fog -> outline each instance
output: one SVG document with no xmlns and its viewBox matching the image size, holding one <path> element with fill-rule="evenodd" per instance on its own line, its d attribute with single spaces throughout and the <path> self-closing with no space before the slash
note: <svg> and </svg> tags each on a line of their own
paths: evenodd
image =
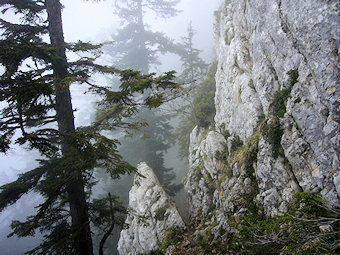
<svg viewBox="0 0 340 255">
<path fill-rule="evenodd" d="M 187 26 L 191 21 L 193 27 L 197 32 L 194 38 L 194 47 L 203 51 L 201 56 L 206 62 L 211 63 L 214 57 L 213 44 L 213 32 L 214 12 L 219 7 L 221 0 L 183 0 L 176 6 L 181 12 L 175 17 L 164 20 L 151 15 L 146 14 L 146 23 L 150 24 L 151 30 L 165 33 L 169 37 L 180 43 L 181 38 L 186 35 Z M 61 2 L 65 7 L 63 11 L 63 26 L 65 39 L 67 42 L 86 41 L 94 43 L 100 43 L 112 40 L 112 35 L 120 25 L 119 21 L 113 13 L 112 0 L 103 1 L 63 0 Z M 32 238 L 18 239 L 15 236 L 8 239 L 6 237 L 10 232 L 10 224 L 12 220 L 22 220 L 34 212 L 34 206 L 39 205 L 39 196 L 31 193 L 24 196 L 19 202 L 9 207 L 0 214 L 0 255 L 19 255 L 32 248 L 39 242 L 39 234 L 36 239 Z M 41 157 L 36 151 L 28 151 L 18 146 L 14 146 L 6 155 L 2 154 L 0 158 L 1 169 L 0 170 L 0 186 L 15 180 L 17 175 L 33 168 L 38 165 L 35 160 Z M 73 108 L 76 109 L 75 116 L 75 121 L 77 126 L 89 124 L 94 116 L 96 99 L 89 94 L 84 94 L 86 89 L 79 85 L 73 85 L 72 90 Z M 185 174 L 185 170 L 182 164 L 176 157 L 176 148 L 170 149 L 166 157 L 166 166 L 173 168 L 176 174 L 178 183 Z M 166 56 L 161 57 L 161 65 L 155 71 L 165 71 L 174 69 L 179 72 L 181 71 L 181 65 L 178 61 L 178 57 L 167 54 Z M 110 80 L 102 76 L 96 76 L 92 78 L 96 83 L 103 84 L 108 84 Z M 105 56 L 100 60 L 104 63 L 110 65 L 110 58 Z M 72 55 L 68 57 L 72 60 Z"/>
</svg>

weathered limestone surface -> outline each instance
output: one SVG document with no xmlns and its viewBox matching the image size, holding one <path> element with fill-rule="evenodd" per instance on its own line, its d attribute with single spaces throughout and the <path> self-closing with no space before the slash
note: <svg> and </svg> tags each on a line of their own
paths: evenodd
<svg viewBox="0 0 340 255">
<path fill-rule="evenodd" d="M 336 0 L 322 1 L 257 0 L 226 0 L 221 9 L 215 28 L 216 53 L 218 60 L 215 101 L 216 110 L 215 123 L 215 131 L 206 132 L 195 127 L 191 135 L 190 158 L 190 169 L 185 186 L 188 193 L 193 214 L 207 213 L 210 207 L 215 207 L 216 222 L 227 222 L 230 214 L 242 214 L 246 209 L 245 198 L 249 192 L 256 192 L 253 201 L 264 210 L 265 215 L 272 216 L 286 209 L 287 203 L 297 191 L 306 191 L 320 194 L 329 205 L 338 205 L 340 200 L 340 66 L 339 58 L 340 46 L 340 2 Z M 245 142 L 253 135 L 261 114 L 269 121 L 273 110 L 273 99 L 276 91 L 291 87 L 291 92 L 287 102 L 285 115 L 280 121 L 283 132 L 281 140 L 281 156 L 273 158 L 272 145 L 261 135 L 258 145 L 257 158 L 253 164 L 254 172 L 251 176 L 245 174 L 236 163 L 232 168 L 232 175 L 227 178 L 223 175 L 224 171 L 219 161 L 210 157 L 218 151 L 223 151 L 223 142 L 228 144 L 221 134 L 228 131 L 232 137 L 237 135 Z M 287 73 L 292 70 L 297 70 L 298 78 L 296 84 L 290 84 L 291 78 Z M 217 138 L 218 142 L 211 139 L 212 132 Z"/>
<path fill-rule="evenodd" d="M 269 217 L 286 210 L 287 204 L 298 191 L 306 191 L 320 194 L 329 206 L 339 205 L 340 199 L 340 50 L 340 4 L 339 0 L 315 1 L 270 0 L 225 0 L 219 14 L 215 27 L 215 38 L 217 61 L 215 105 L 216 109 L 215 126 L 207 130 L 196 127 L 191 134 L 189 165 L 190 169 L 184 184 L 189 198 L 191 216 L 203 217 L 216 239 L 222 229 L 231 230 L 228 224 L 229 217 L 233 215 L 242 215 L 252 210 L 259 210 Z M 139 168 L 141 174 L 148 178 L 135 177 L 135 184 L 130 193 L 130 207 L 136 211 L 136 215 L 152 217 L 146 220 L 149 226 L 142 226 L 138 217 L 130 215 L 127 219 L 130 228 L 122 232 L 119 247 L 120 254 L 136 254 L 146 252 L 156 248 L 166 228 L 184 225 L 177 212 L 149 168 L 143 163 Z M 284 114 L 279 121 L 282 132 L 278 146 L 279 154 L 274 157 L 273 145 L 258 127 L 260 119 L 263 125 L 268 125 L 275 117 L 273 100 L 276 92 L 290 88 L 290 97 L 286 100 Z M 232 142 L 238 135 L 247 146 L 252 142 L 250 151 L 230 151 Z M 297 80 L 292 81 L 291 70 L 298 74 Z M 159 218 L 161 208 L 166 208 L 164 217 Z M 242 158 L 249 161 L 241 163 Z"/>
<path fill-rule="evenodd" d="M 129 193 L 129 207 L 131 211 L 127 218 L 125 223 L 129 226 L 127 229 L 121 231 L 120 239 L 118 243 L 118 250 L 120 255 L 134 255 L 147 253 L 158 248 L 163 239 L 165 231 L 176 226 L 183 228 L 185 226 L 174 204 L 170 199 L 160 184 L 152 169 L 145 163 L 140 163 L 138 166 L 138 174 L 135 175 L 134 180 L 134 184 Z"/>
<path fill-rule="evenodd" d="M 189 162 L 190 170 L 185 181 L 185 187 L 188 194 L 191 215 L 196 215 L 200 213 L 205 216 L 213 204 L 213 194 L 216 189 L 213 180 L 218 178 L 222 171 L 222 166 L 215 157 L 216 152 L 223 150 L 224 145 L 226 142 L 225 138 L 220 134 L 214 131 L 208 132 L 206 137 L 202 128 L 201 130 L 197 127 L 195 127 L 190 136 L 191 142 L 189 150 L 190 150 L 190 155 Z"/>
</svg>

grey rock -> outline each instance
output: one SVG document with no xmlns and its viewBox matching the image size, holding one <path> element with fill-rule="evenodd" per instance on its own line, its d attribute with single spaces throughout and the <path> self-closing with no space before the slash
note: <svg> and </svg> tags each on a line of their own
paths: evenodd
<svg viewBox="0 0 340 255">
<path fill-rule="evenodd" d="M 261 206 L 267 216 L 272 216 L 286 210 L 288 203 L 298 191 L 306 191 L 320 194 L 330 207 L 340 204 L 340 56 L 340 2 L 336 0 L 324 1 L 256 0 L 226 0 L 222 6 L 220 18 L 215 26 L 215 46 L 218 63 L 217 67 L 215 103 L 216 110 L 215 123 L 216 132 L 210 133 L 196 127 L 191 134 L 190 155 L 190 168 L 185 185 L 189 198 L 192 216 L 201 213 L 205 216 L 210 208 L 215 207 L 214 217 L 218 219 L 220 226 L 228 227 L 228 215 L 240 213 L 246 207 L 245 202 L 253 202 Z M 258 122 L 259 116 L 264 114 L 267 119 L 272 118 L 273 103 L 275 91 L 291 88 L 291 92 L 286 104 L 286 113 L 280 121 L 283 132 L 281 141 L 282 153 L 277 159 L 273 157 L 271 144 L 261 137 L 258 148 L 257 160 L 253 164 L 256 180 L 246 175 L 239 164 L 233 164 L 231 176 L 225 174 L 226 168 L 213 156 L 216 151 L 221 151 L 225 144 L 230 145 L 230 138 L 226 141 L 222 139 L 222 134 L 227 131 L 233 136 L 238 135 L 244 142 L 253 134 Z M 298 79 L 292 83 L 289 73 L 292 69 L 298 72 Z M 245 201 L 244 197 L 256 191 L 255 198 L 251 201 Z"/>
<path fill-rule="evenodd" d="M 335 231 L 334 230 L 332 226 L 328 224 L 327 225 L 323 225 L 319 226 L 320 231 L 324 233 L 331 232 Z"/>
<path fill-rule="evenodd" d="M 134 184 L 129 193 L 129 207 L 131 211 L 128 215 L 125 223 L 128 225 L 128 228 L 121 231 L 120 238 L 118 244 L 118 250 L 120 255 L 135 255 L 143 253 L 147 253 L 158 248 L 163 239 L 166 230 L 177 226 L 183 228 L 185 227 L 184 223 L 179 214 L 174 204 L 161 186 L 157 178 L 151 168 L 145 163 L 140 163 L 138 166 L 138 174 L 135 175 L 134 180 Z"/>
<path fill-rule="evenodd" d="M 204 137 L 204 130 L 199 130 L 199 128 L 195 127 L 190 136 L 189 164 L 190 168 L 184 183 L 186 191 L 188 194 L 190 212 L 192 216 L 195 216 L 199 213 L 206 215 L 213 204 L 213 194 L 216 189 L 213 180 L 218 178 L 223 169 L 221 163 L 216 158 L 216 153 L 223 151 L 226 141 L 222 134 L 212 131 L 208 132 Z"/>
</svg>

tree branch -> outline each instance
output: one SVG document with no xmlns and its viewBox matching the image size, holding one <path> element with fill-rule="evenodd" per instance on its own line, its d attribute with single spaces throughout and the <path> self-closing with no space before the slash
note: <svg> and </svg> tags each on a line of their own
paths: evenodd
<svg viewBox="0 0 340 255">
<path fill-rule="evenodd" d="M 110 193 L 108 193 L 109 200 L 110 204 L 111 220 L 111 225 L 107 232 L 104 235 L 100 242 L 99 249 L 99 255 L 103 255 L 104 253 L 103 254 L 104 245 L 106 241 L 110 235 L 114 228 L 115 223 L 114 220 L 115 220 L 114 215 L 114 211 L 112 203 L 112 198 Z"/>
</svg>

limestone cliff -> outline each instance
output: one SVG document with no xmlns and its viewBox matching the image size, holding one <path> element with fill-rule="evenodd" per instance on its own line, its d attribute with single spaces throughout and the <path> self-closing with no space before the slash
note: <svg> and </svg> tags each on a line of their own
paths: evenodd
<svg viewBox="0 0 340 255">
<path fill-rule="evenodd" d="M 215 37 L 217 61 L 215 104 L 216 112 L 214 125 L 207 129 L 195 127 L 190 136 L 190 168 L 185 181 L 185 188 L 189 198 L 191 219 L 200 221 L 199 227 L 193 225 L 182 241 L 166 250 L 166 254 L 226 254 L 209 245 L 219 239 L 226 248 L 236 230 L 230 225 L 231 220 L 243 215 L 262 215 L 265 220 L 285 212 L 296 193 L 305 192 L 320 195 L 330 209 L 340 205 L 340 67 L 339 57 L 340 39 L 340 4 L 339 0 L 317 1 L 266 0 L 225 0 L 220 10 L 216 12 Z M 323 229 L 335 229 L 330 225 L 319 227 Z M 204 242 L 211 248 L 204 250 Z M 243 244 L 237 243 L 241 249 Z"/>
<path fill-rule="evenodd" d="M 215 35 L 217 61 L 215 104 L 216 109 L 215 122 L 208 130 L 198 127 L 191 132 L 190 155 L 190 169 L 185 182 L 185 188 L 189 196 L 191 216 L 201 220 L 201 225 L 194 235 L 202 235 L 201 229 L 205 229 L 205 239 L 208 243 L 220 240 L 226 246 L 235 230 L 230 224 L 231 220 L 243 215 L 262 215 L 269 217 L 285 212 L 297 192 L 309 192 L 320 196 L 330 208 L 339 206 L 340 192 L 340 66 L 339 58 L 340 38 L 340 1 L 239 0 L 226 0 L 216 14 Z"/>
<path fill-rule="evenodd" d="M 134 255 L 147 253 L 158 248 L 164 237 L 166 230 L 176 227 L 184 228 L 184 224 L 174 204 L 161 186 L 152 169 L 145 163 L 140 163 L 138 166 L 138 174 L 135 175 L 134 180 L 134 184 L 129 193 L 129 203 L 130 213 L 129 213 L 125 223 L 129 226 L 127 229 L 121 231 L 120 239 L 118 245 L 118 250 L 120 255 Z"/>
<path fill-rule="evenodd" d="M 272 216 L 285 209 L 287 203 L 296 191 L 306 191 L 320 194 L 329 205 L 338 205 L 340 194 L 340 166 L 339 161 L 340 149 L 340 104 L 339 97 L 340 91 L 339 66 L 340 28 L 339 1 L 237 0 L 227 0 L 220 11 L 215 29 L 218 66 L 216 77 L 216 87 L 215 104 L 216 108 L 215 125 L 209 132 L 195 128 L 191 135 L 190 158 L 191 167 L 185 187 L 191 196 L 191 209 L 194 214 L 199 212 L 206 215 L 209 206 L 217 206 L 221 212 L 239 213 L 248 209 L 244 197 L 250 194 L 254 195 L 254 201 L 263 206 L 265 213 Z M 234 153 L 231 149 L 238 139 L 241 149 Z M 227 153 L 224 161 L 218 160 L 219 156 Z"/>
</svg>

